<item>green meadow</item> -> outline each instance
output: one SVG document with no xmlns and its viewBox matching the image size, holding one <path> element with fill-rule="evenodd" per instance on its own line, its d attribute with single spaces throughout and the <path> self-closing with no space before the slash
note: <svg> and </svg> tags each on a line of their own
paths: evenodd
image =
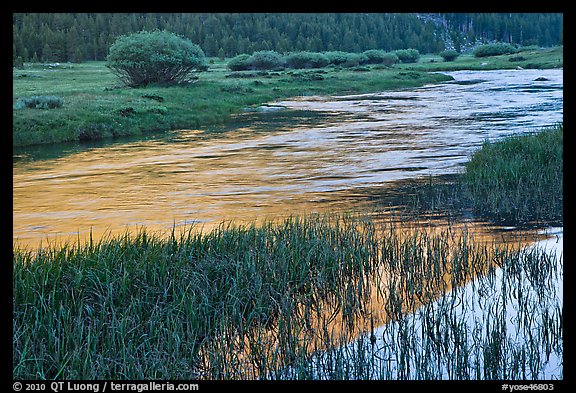
<svg viewBox="0 0 576 393">
<path fill-rule="evenodd" d="M 50 110 L 26 108 L 13 110 L 13 146 L 106 138 L 178 129 L 188 129 L 226 123 L 234 113 L 281 98 L 297 96 L 342 93 L 356 93 L 417 86 L 427 83 L 435 83 L 452 79 L 444 75 L 423 72 L 382 69 L 368 72 L 345 69 L 298 70 L 286 71 L 254 71 L 232 72 L 227 69 L 225 63 L 212 63 L 208 71 L 199 73 L 196 81 L 186 86 L 129 88 L 119 87 L 116 78 L 105 66 L 104 62 L 91 62 L 82 64 L 65 64 L 52 68 L 33 65 L 14 71 L 14 99 L 38 95 L 55 95 L 63 98 L 63 107 Z"/>
<path fill-rule="evenodd" d="M 305 95 L 349 94 L 381 91 L 449 81 L 450 77 L 439 72 L 462 69 L 494 69 L 524 67 L 543 68 L 562 67 L 563 48 L 522 51 L 513 55 L 494 56 L 489 58 L 475 58 L 471 55 L 463 55 L 451 62 L 445 62 L 438 55 L 424 55 L 417 63 L 399 64 L 390 67 L 379 64 L 353 67 L 329 67 L 314 69 L 286 69 L 278 71 L 229 71 L 226 60 L 212 58 L 207 71 L 198 73 L 193 83 L 183 86 L 130 88 L 121 86 L 118 80 L 106 67 L 104 62 L 89 62 L 78 64 L 64 63 L 55 65 L 34 63 L 27 63 L 20 69 L 13 68 L 13 102 L 35 96 L 55 96 L 63 99 L 62 107 L 51 109 L 21 108 L 13 110 L 13 147 L 20 146 L 117 137 L 169 130 L 199 128 L 228 122 L 233 114 L 277 99 Z M 510 62 L 511 56 L 521 56 L 527 60 Z"/>
</svg>

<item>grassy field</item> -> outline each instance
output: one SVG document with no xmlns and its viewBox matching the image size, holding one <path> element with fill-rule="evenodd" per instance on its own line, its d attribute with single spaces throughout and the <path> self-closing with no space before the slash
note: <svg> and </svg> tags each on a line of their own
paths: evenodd
<svg viewBox="0 0 576 393">
<path fill-rule="evenodd" d="M 533 49 L 527 48 L 513 54 L 484 57 L 478 58 L 471 54 L 464 54 L 459 56 L 455 61 L 445 62 L 441 56 L 429 54 L 421 56 L 418 63 L 414 64 L 400 64 L 395 67 L 412 70 L 434 72 L 442 71 L 473 70 L 515 69 L 519 67 L 526 69 L 538 69 L 563 68 L 563 47 L 553 47 L 555 48 Z"/>
<path fill-rule="evenodd" d="M 181 129 L 193 129 L 198 127 L 224 123 L 230 119 L 230 115 L 251 107 L 284 97 L 307 95 L 341 93 L 357 93 L 407 87 L 450 80 L 448 76 L 435 73 L 383 69 L 367 71 L 339 70 L 333 69 L 269 72 L 229 72 L 223 62 L 212 64 L 209 71 L 198 74 L 198 81 L 187 86 L 130 88 L 116 88 L 118 82 L 101 61 L 81 64 L 66 64 L 51 68 L 28 64 L 24 70 L 14 70 L 14 103 L 18 98 L 39 95 L 53 95 L 62 97 L 64 101 L 63 107 L 49 110 L 24 108 L 13 110 L 13 146 L 18 146 L 140 134 L 147 132 Z"/>
<path fill-rule="evenodd" d="M 462 69 L 483 69 L 514 68 L 518 66 L 544 68 L 563 67 L 563 48 L 523 51 L 514 55 L 526 57 L 525 61 L 509 62 L 511 55 L 478 59 L 468 55 L 460 56 L 455 62 L 443 62 L 440 56 L 424 55 L 417 64 L 399 64 L 390 68 L 379 65 L 371 65 L 348 68 L 327 67 L 313 70 L 253 71 L 231 72 L 226 68 L 227 60 L 212 59 L 208 71 L 199 73 L 196 82 L 188 86 L 132 88 L 118 87 L 118 81 L 102 62 L 90 62 L 79 64 L 62 64 L 55 66 L 28 63 L 21 69 L 13 69 L 13 104 L 19 99 L 39 95 L 60 96 L 64 102 L 63 107 L 52 109 L 13 109 L 13 146 L 18 146 L 104 138 L 178 129 L 191 129 L 228 122 L 233 113 L 281 98 L 306 95 L 362 93 L 417 86 L 451 80 L 448 76 L 435 72 Z"/>
</svg>

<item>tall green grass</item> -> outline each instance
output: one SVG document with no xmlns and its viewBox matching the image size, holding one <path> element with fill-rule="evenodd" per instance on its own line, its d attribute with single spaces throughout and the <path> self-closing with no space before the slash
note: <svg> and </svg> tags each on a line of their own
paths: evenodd
<svg viewBox="0 0 576 393">
<path fill-rule="evenodd" d="M 67 245 L 31 252 L 14 250 L 14 378 L 48 378 L 191 378 L 200 377 L 227 378 L 252 376 L 266 368 L 260 362 L 264 348 L 259 337 L 268 325 L 281 327 L 283 335 L 295 327 L 297 307 L 305 303 L 312 305 L 325 296 L 339 297 L 339 287 L 370 269 L 371 259 L 368 254 L 366 232 L 369 226 L 361 230 L 351 228 L 352 223 L 339 224 L 326 219 L 314 218 L 309 220 L 291 219 L 277 226 L 248 227 L 221 227 L 207 234 L 195 233 L 191 230 L 165 239 L 143 232 L 83 245 Z M 248 345 L 251 363 L 237 370 L 237 348 Z M 283 336 L 283 352 L 276 357 L 292 357 L 293 337 Z"/>
<path fill-rule="evenodd" d="M 563 123 L 534 132 L 511 136 L 495 142 L 485 141 L 480 149 L 476 151 L 465 165 L 465 172 L 448 180 L 430 178 L 427 183 L 412 187 L 415 197 L 412 207 L 416 212 L 445 210 L 452 211 L 472 210 L 476 215 L 494 220 L 518 224 L 530 222 L 543 223 L 558 223 L 563 221 Z"/>
<path fill-rule="evenodd" d="M 377 339 L 375 328 L 385 322 L 402 321 L 410 313 L 479 276 L 492 273 L 496 266 L 517 266 L 522 259 L 515 248 L 477 242 L 465 231 L 401 230 L 386 221 L 377 221 L 361 216 L 314 215 L 255 226 L 224 225 L 205 233 L 189 228 L 162 236 L 143 231 L 81 244 L 56 245 L 38 250 L 14 249 L 13 264 L 13 378 L 18 379 L 140 379 L 369 378 L 378 356 L 370 351 Z M 428 349 L 410 346 L 411 335 L 407 331 L 383 344 L 391 348 L 397 367 L 415 367 L 406 356 L 428 356 Z M 553 262 L 539 255 L 525 263 L 531 272 L 543 272 Z M 419 373 L 405 372 L 404 377 L 437 377 L 431 361 L 422 361 Z M 364 332 L 368 335 L 361 350 L 346 350 L 346 346 Z M 454 353 L 442 350 L 433 361 L 448 362 Z M 445 314 L 429 314 L 431 326 L 438 326 Z M 494 328 L 489 315 L 485 322 L 490 333 Z M 556 314 L 548 313 L 553 325 L 558 323 Z M 545 345 L 544 339 L 531 343 L 538 348 Z M 441 345 L 449 345 L 451 338 L 447 336 Z M 556 332 L 553 341 L 556 349 L 559 339 Z M 487 362 L 498 370 L 501 363 Z M 510 346 L 504 356 L 512 356 Z"/>
<path fill-rule="evenodd" d="M 546 217 L 552 220 L 561 220 L 563 212 L 563 123 L 541 131 L 525 135 L 516 135 L 497 142 L 484 142 L 482 148 L 474 154 L 466 165 L 466 170 L 463 181 L 468 192 L 472 197 L 474 209 L 485 211 L 501 217 L 510 217 L 516 220 L 528 220 Z"/>
</svg>

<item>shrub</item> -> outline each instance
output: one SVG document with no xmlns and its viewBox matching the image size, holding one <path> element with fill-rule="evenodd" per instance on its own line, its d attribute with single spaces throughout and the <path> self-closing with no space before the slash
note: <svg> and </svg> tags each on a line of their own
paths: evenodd
<svg viewBox="0 0 576 393">
<path fill-rule="evenodd" d="M 24 66 L 23 58 L 21 56 L 17 56 L 19 57 L 13 58 L 13 67 L 18 68 L 23 68 Z"/>
<path fill-rule="evenodd" d="M 284 58 L 280 54 L 274 51 L 258 51 L 253 53 L 248 60 L 250 69 L 256 69 L 260 70 L 265 69 L 276 69 L 281 68 L 285 65 Z"/>
<path fill-rule="evenodd" d="M 300 51 L 302 52 L 294 52 L 287 55 L 285 59 L 287 67 L 292 68 L 300 69 L 307 68 L 321 68 L 326 66 L 330 63 L 328 57 L 322 53 L 314 52 Z"/>
<path fill-rule="evenodd" d="M 515 55 L 517 56 L 511 56 L 508 60 L 511 62 L 518 62 L 527 60 L 524 56 L 520 55 Z"/>
<path fill-rule="evenodd" d="M 305 71 L 301 72 L 296 72 L 290 75 L 293 79 L 298 81 L 303 82 L 317 81 L 324 80 L 324 76 L 320 73 L 317 71 Z"/>
<path fill-rule="evenodd" d="M 491 44 L 481 45 L 475 48 L 473 52 L 475 57 L 484 57 L 516 53 L 517 51 L 515 47 L 511 44 L 507 43 L 493 43 Z"/>
<path fill-rule="evenodd" d="M 439 53 L 439 55 L 447 62 L 454 61 L 459 55 L 459 53 L 457 51 L 453 50 L 445 50 Z"/>
<path fill-rule="evenodd" d="M 56 96 L 33 96 L 28 98 L 19 98 L 15 104 L 14 109 L 32 108 L 41 109 L 52 109 L 62 107 L 63 103 L 63 98 Z"/>
<path fill-rule="evenodd" d="M 247 70 L 250 68 L 250 64 L 249 59 L 250 59 L 250 55 L 246 54 L 241 54 L 233 58 L 228 62 L 227 67 L 232 71 L 240 71 Z"/>
<path fill-rule="evenodd" d="M 120 36 L 109 49 L 109 54 L 107 58 L 107 67 L 120 78 L 125 85 L 135 87 L 147 85 L 151 83 L 164 84 L 176 84 L 186 82 L 193 71 L 201 71 L 207 69 L 204 52 L 199 46 L 184 38 L 166 31 L 157 31 L 149 32 L 143 31 L 127 35 Z"/>
<path fill-rule="evenodd" d="M 324 57 L 325 55 L 329 62 L 329 64 L 340 65 L 344 63 L 349 60 L 350 54 L 351 53 L 340 51 L 327 51 L 329 52 L 324 52 Z"/>
<path fill-rule="evenodd" d="M 382 59 L 381 63 L 387 66 L 390 66 L 399 62 L 399 58 L 398 57 L 395 53 L 387 52 L 387 54 L 386 52 L 382 58 Z"/>
<path fill-rule="evenodd" d="M 398 50 L 394 51 L 394 52 L 402 63 L 415 63 L 419 60 L 420 54 L 418 50 L 414 49 L 401 49 L 403 50 Z"/>
<path fill-rule="evenodd" d="M 384 50 L 380 50 L 372 49 L 373 50 L 368 50 L 363 52 L 363 53 L 367 58 L 366 64 L 378 64 L 382 63 L 385 56 L 386 56 L 386 52 Z"/>
<path fill-rule="evenodd" d="M 364 64 L 368 61 L 368 57 L 362 53 L 349 53 L 347 59 L 344 63 L 340 64 L 345 67 L 355 67 L 359 65 Z"/>
<path fill-rule="evenodd" d="M 399 62 L 399 58 L 398 55 L 392 52 L 387 52 L 383 50 L 368 50 L 362 53 L 366 57 L 366 61 L 362 64 L 382 64 L 390 66 Z"/>
</svg>

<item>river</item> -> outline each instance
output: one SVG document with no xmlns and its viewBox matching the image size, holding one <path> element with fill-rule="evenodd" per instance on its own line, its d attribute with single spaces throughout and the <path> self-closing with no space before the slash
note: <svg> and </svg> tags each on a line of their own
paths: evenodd
<svg viewBox="0 0 576 393">
<path fill-rule="evenodd" d="M 302 97 L 270 103 L 237 115 L 229 125 L 203 130 L 176 130 L 140 139 L 34 148 L 14 151 L 13 170 L 13 242 L 29 245 L 60 239 L 85 239 L 91 231 L 94 237 L 144 226 L 150 229 L 168 230 L 175 225 L 186 225 L 194 222 L 207 227 L 228 220 L 243 222 L 338 209 L 353 209 L 365 206 L 367 202 L 363 195 L 383 192 L 397 182 L 432 175 L 456 173 L 462 170 L 462 165 L 485 139 L 496 140 L 512 134 L 531 131 L 563 121 L 563 69 L 543 70 L 458 71 L 449 73 L 455 81 L 410 89 L 352 96 Z"/>
</svg>

